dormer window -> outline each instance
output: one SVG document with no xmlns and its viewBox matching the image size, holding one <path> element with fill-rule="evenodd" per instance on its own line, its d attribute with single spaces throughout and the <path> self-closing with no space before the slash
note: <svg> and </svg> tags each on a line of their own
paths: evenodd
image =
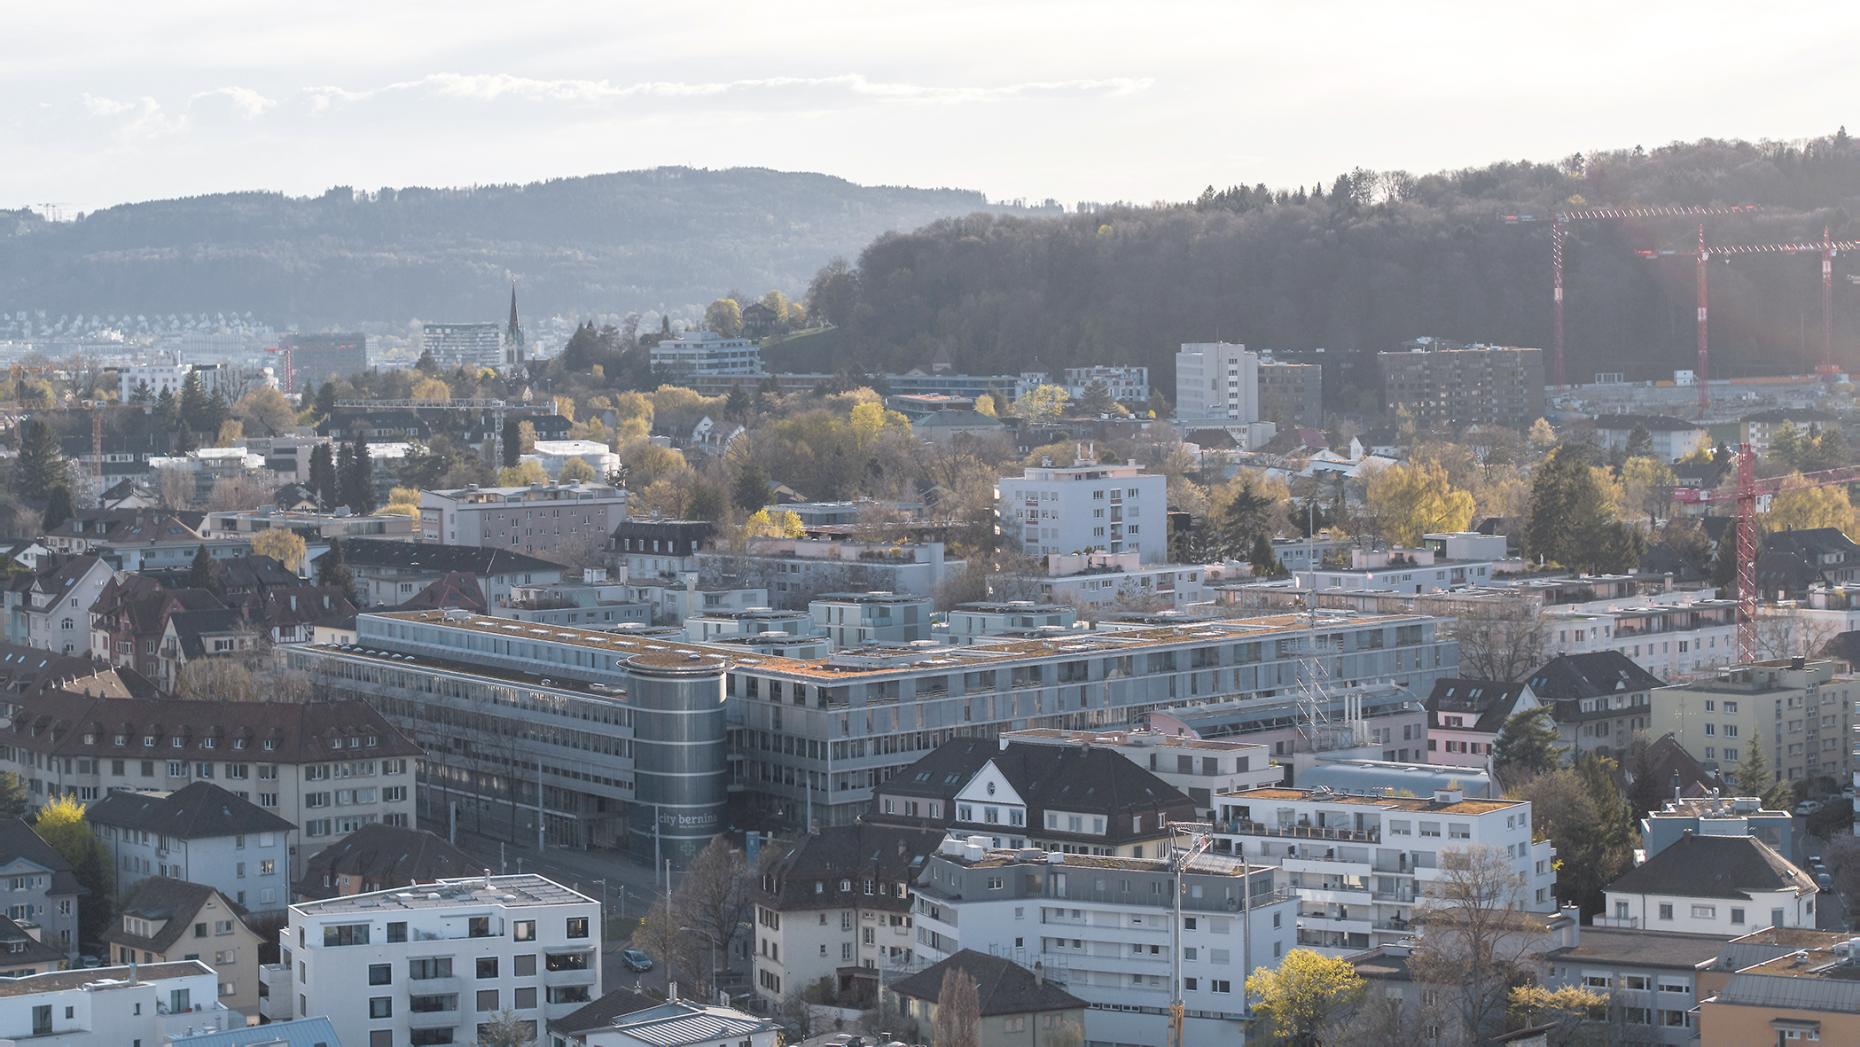
<svg viewBox="0 0 1860 1047">
<path fill-rule="evenodd" d="M 234 738 L 232 747 L 236 750 L 242 750 L 246 748 L 247 743 L 247 739 L 243 738 Z"/>
<path fill-rule="evenodd" d="M 276 749 L 276 739 L 266 739 L 263 743 L 263 749 L 267 751 L 271 751 Z"/>
<path fill-rule="evenodd" d="M 116 747 L 123 747 L 126 745 L 127 735 L 118 733 L 113 738 L 113 745 Z"/>
<path fill-rule="evenodd" d="M 154 747 L 157 743 L 157 737 L 154 735 L 144 735 L 142 743 L 144 747 Z"/>
<path fill-rule="evenodd" d="M 184 748 L 184 737 L 176 735 L 171 740 L 172 748 L 179 749 Z"/>
</svg>

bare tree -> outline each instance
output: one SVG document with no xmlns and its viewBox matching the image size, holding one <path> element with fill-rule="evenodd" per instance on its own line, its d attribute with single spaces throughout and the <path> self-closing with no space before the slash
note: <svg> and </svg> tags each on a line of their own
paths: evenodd
<svg viewBox="0 0 1860 1047">
<path fill-rule="evenodd" d="M 1453 630 L 1460 652 L 1460 674 L 1467 678 L 1508 681 L 1516 680 L 1543 663 L 1547 639 L 1547 630 L 1541 609 L 1529 602 L 1508 602 L 1492 604 L 1458 612 Z"/>
<path fill-rule="evenodd" d="M 688 868 L 674 900 L 675 909 L 683 925 L 691 927 L 703 935 L 714 952 L 714 959 L 720 970 L 727 968 L 732 947 L 752 915 L 754 907 L 749 871 L 743 852 L 729 845 L 725 837 L 718 835 L 701 851 Z"/>
<path fill-rule="evenodd" d="M 939 993 L 932 1033 L 932 1047 L 981 1047 L 979 1036 L 981 1018 L 978 988 L 974 979 L 961 970 L 952 968 L 946 972 Z"/>
<path fill-rule="evenodd" d="M 157 470 L 159 490 L 163 507 L 171 509 L 187 509 L 192 507 L 195 501 L 196 481 L 190 471 L 177 467 L 162 467 Z"/>
<path fill-rule="evenodd" d="M 477 1047 L 534 1047 L 536 1040 L 536 1020 L 520 1018 L 514 1011 L 506 1010 L 495 1015 L 490 1022 L 483 1024 L 475 1042 Z"/>
<path fill-rule="evenodd" d="M 1809 619 L 1783 609 L 1775 613 L 1760 613 L 1755 622 L 1755 644 L 1757 657 L 1761 659 L 1777 659 L 1801 656 L 1813 657 L 1821 653 L 1828 643 L 1843 630 L 1837 622 Z"/>
<path fill-rule="evenodd" d="M 207 508 L 217 511 L 252 509 L 268 502 L 275 486 L 256 474 L 247 473 L 224 477 L 214 483 L 207 500 Z"/>
<path fill-rule="evenodd" d="M 1415 917 L 1424 933 L 1409 960 L 1416 981 L 1440 994 L 1466 1043 L 1479 1043 L 1497 1029 L 1504 1019 L 1510 989 L 1527 974 L 1527 958 L 1543 939 L 1543 918 L 1522 911 L 1528 899 L 1525 876 L 1513 870 L 1510 855 L 1496 847 L 1477 846 L 1442 850 L 1439 861 L 1444 874 L 1427 888 L 1430 905 Z"/>
<path fill-rule="evenodd" d="M 233 701 L 251 701 L 260 699 L 252 670 L 240 659 L 229 657 L 203 657 L 188 661 L 181 668 L 175 680 L 175 693 L 185 699 Z"/>
<path fill-rule="evenodd" d="M 684 930 L 676 905 L 661 897 L 641 920 L 632 937 L 632 942 L 657 960 L 665 969 L 668 982 L 679 984 L 683 998 L 709 999 L 711 991 L 695 936 Z"/>
</svg>

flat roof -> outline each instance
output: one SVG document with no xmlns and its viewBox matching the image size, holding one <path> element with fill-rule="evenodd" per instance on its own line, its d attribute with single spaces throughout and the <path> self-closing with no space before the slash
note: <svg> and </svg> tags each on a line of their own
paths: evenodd
<svg viewBox="0 0 1860 1047">
<path fill-rule="evenodd" d="M 526 874 L 456 878 L 368 893 L 294 903 L 291 908 L 308 916 L 335 915 L 359 915 L 385 911 L 405 911 L 485 905 L 510 906 L 593 904 L 593 899 L 540 875 Z"/>
<path fill-rule="evenodd" d="M 1529 801 L 1501 799 L 1464 799 L 1450 803 L 1437 803 L 1431 798 L 1392 796 L 1377 796 L 1318 791 L 1284 787 L 1270 787 L 1218 793 L 1220 799 L 1237 800 L 1257 799 L 1264 801 L 1287 800 L 1320 802 L 1375 807 L 1383 810 L 1475 815 L 1489 813 L 1525 804 Z"/>
<path fill-rule="evenodd" d="M 1714 935 L 1673 933 L 1634 929 L 1582 927 L 1576 945 L 1549 951 L 1549 955 L 1561 960 L 1589 961 L 1626 965 L 1690 970 L 1715 959 L 1727 944 L 1722 937 Z"/>
<path fill-rule="evenodd" d="M 1036 856 L 1023 856 L 1020 851 L 1009 849 L 989 850 L 979 861 L 967 861 L 959 856 L 933 852 L 930 857 L 954 861 L 968 868 L 996 868 L 1021 865 L 1061 870 L 1068 868 L 1084 868 L 1138 872 L 1171 872 L 1170 862 L 1160 858 L 1142 858 L 1102 855 L 1065 854 L 1042 851 Z M 1238 859 L 1212 854 L 1203 854 L 1194 858 L 1187 867 L 1188 872 L 1206 875 L 1238 876 L 1272 872 L 1277 866 L 1249 864 Z M 1051 861 L 1052 855 L 1058 855 L 1063 861 Z"/>
<path fill-rule="evenodd" d="M 1050 728 L 1025 728 L 1001 733 L 1003 741 L 1049 740 L 1058 741 L 1075 741 L 1106 746 L 1123 746 L 1138 748 L 1152 745 L 1160 748 L 1205 750 L 1230 752 L 1247 749 L 1265 749 L 1264 743 L 1239 741 L 1230 739 L 1204 739 L 1183 735 L 1161 733 L 1156 731 L 1118 730 L 1097 731 Z"/>
<path fill-rule="evenodd" d="M 85 988 L 118 988 L 134 984 L 201 975 L 213 976 L 213 970 L 197 959 L 171 962 L 51 972 L 0 979 L 0 996 L 20 996 Z"/>
</svg>

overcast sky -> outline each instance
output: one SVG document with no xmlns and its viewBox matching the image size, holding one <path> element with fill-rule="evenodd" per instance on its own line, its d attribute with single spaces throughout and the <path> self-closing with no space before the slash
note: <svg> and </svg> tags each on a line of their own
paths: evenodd
<svg viewBox="0 0 1860 1047">
<path fill-rule="evenodd" d="M 0 207 L 53 203 L 81 209 L 130 200 L 254 188 L 313 194 L 335 183 L 364 187 L 505 182 L 672 164 L 816 170 L 863 182 L 976 188 L 996 199 L 1179 200 L 1212 183 L 1308 184 L 1354 166 L 1423 171 L 1509 158 L 1553 159 L 1573 151 L 1702 137 L 1793 138 L 1833 131 L 1860 97 L 1860 4 L 1562 3 L 1065 2 L 840 0 L 836 3 L 403 0 L 262 2 L 26 0 L 8 4 L 0 44 Z"/>
</svg>

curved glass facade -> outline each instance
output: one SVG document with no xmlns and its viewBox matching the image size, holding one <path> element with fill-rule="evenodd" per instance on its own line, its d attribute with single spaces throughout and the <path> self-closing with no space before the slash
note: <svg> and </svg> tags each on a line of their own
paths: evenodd
<svg viewBox="0 0 1860 1047">
<path fill-rule="evenodd" d="M 724 831 L 727 785 L 724 659 L 650 653 L 627 660 L 627 704 L 632 710 L 635 789 L 630 818 L 631 853 L 645 862 L 668 859 L 682 868 L 717 834 Z"/>
</svg>

